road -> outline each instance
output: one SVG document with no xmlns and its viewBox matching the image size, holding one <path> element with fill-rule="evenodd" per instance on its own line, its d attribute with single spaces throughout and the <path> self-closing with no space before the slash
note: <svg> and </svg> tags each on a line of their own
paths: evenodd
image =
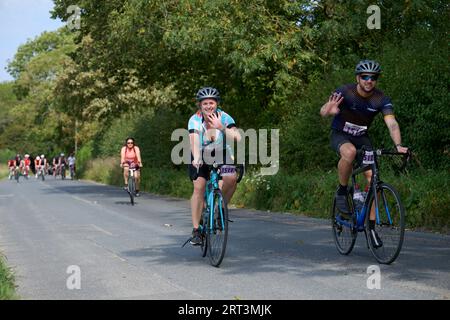
<svg viewBox="0 0 450 320">
<path fill-rule="evenodd" d="M 368 267 L 377 264 L 366 247 L 364 236 L 359 237 L 351 255 L 343 256 L 338 254 L 333 242 L 328 221 L 286 214 L 239 209 L 230 209 L 231 226 L 226 256 L 220 268 L 211 267 L 207 258 L 201 258 L 199 247 L 180 247 L 190 235 L 191 229 L 189 201 L 143 193 L 132 208 L 126 193 L 119 188 L 85 181 L 63 181 L 49 178 L 44 182 L 33 179 L 17 182 L 5 180 L 0 181 L 0 249 L 15 272 L 19 294 L 22 299 L 194 299 L 260 300 L 273 299 L 450 299 L 450 236 L 407 231 L 403 249 L 397 261 L 390 266 L 380 265 L 380 289 L 367 289 Z"/>
</svg>

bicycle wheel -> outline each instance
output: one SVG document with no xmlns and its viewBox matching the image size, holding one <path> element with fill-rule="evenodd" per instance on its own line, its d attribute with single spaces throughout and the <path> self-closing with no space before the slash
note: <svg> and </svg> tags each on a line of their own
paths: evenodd
<svg viewBox="0 0 450 320">
<path fill-rule="evenodd" d="M 370 251 L 378 262 L 382 264 L 390 264 L 397 258 L 401 250 L 404 238 L 405 224 L 405 211 L 400 199 L 398 192 L 390 184 L 382 183 L 377 187 L 378 203 L 378 215 L 375 227 L 375 230 L 382 242 L 382 246 L 378 248 L 373 247 L 372 242 L 368 241 Z M 369 204 L 369 208 L 371 208 L 374 201 L 374 195 L 372 192 Z M 368 225 L 369 213 L 366 220 L 366 231 L 369 235 L 369 229 Z"/>
<path fill-rule="evenodd" d="M 135 178 L 130 176 L 128 180 L 128 191 L 130 198 L 131 204 L 134 206 L 135 187 Z"/>
<path fill-rule="evenodd" d="M 356 223 L 354 213 L 352 220 L 344 221 L 339 218 L 340 213 L 336 206 L 336 201 L 334 197 L 331 213 L 331 221 L 333 237 L 336 247 L 339 253 L 343 255 L 348 255 L 353 249 L 356 241 L 357 233 L 355 227 Z M 353 212 L 353 204 L 350 200 L 350 207 Z"/>
<path fill-rule="evenodd" d="M 228 211 L 226 202 L 221 193 L 220 190 L 215 190 L 214 195 L 213 209 L 213 220 L 208 222 L 206 232 L 206 236 L 210 262 L 213 266 L 218 267 L 221 263 L 225 254 L 227 241 L 228 231 Z"/>
</svg>

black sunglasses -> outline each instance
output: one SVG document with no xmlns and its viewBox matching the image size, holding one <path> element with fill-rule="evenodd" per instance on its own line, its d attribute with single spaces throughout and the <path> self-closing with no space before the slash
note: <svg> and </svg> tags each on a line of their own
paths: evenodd
<svg viewBox="0 0 450 320">
<path fill-rule="evenodd" d="M 365 81 L 368 81 L 370 79 L 373 81 L 377 81 L 379 76 L 377 75 L 363 75 L 359 76 Z"/>
</svg>

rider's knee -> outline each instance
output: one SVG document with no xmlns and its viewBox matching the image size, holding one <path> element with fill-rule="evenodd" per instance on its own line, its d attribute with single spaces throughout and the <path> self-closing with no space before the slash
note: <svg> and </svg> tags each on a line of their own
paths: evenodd
<svg viewBox="0 0 450 320">
<path fill-rule="evenodd" d="M 194 196 L 198 196 L 203 197 L 203 196 L 205 192 L 205 188 L 206 188 L 204 184 L 198 183 L 199 184 L 194 184 L 193 195 Z"/>
<path fill-rule="evenodd" d="M 347 161 L 351 162 L 355 159 L 356 155 L 356 151 L 357 153 L 355 146 L 351 144 L 346 144 L 342 146 L 341 145 L 340 152 L 341 158 Z"/>
<path fill-rule="evenodd" d="M 222 179 L 225 186 L 230 187 L 235 186 L 237 183 L 237 179 L 236 175 L 231 175 L 229 176 L 223 176 Z"/>
</svg>

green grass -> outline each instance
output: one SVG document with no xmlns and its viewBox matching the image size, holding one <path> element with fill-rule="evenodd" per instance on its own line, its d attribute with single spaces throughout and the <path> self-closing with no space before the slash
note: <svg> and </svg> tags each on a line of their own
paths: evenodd
<svg viewBox="0 0 450 320">
<path fill-rule="evenodd" d="M 17 299 L 15 291 L 15 285 L 14 276 L 10 269 L 7 267 L 5 259 L 0 252 L 0 300 L 6 300 Z M 6 165 L 0 164 L 0 179 L 7 178 L 9 173 L 8 169 Z"/>
<path fill-rule="evenodd" d="M 289 212 L 317 218 L 328 218 L 331 206 L 331 202 L 337 185 L 337 170 L 324 171 L 316 170 L 292 174 L 280 171 L 276 176 L 264 176 L 258 175 L 258 171 L 248 172 L 239 185 L 231 203 L 234 206 L 274 211 Z M 405 175 L 398 176 L 388 170 L 382 170 L 382 180 L 396 187 L 400 193 L 403 204 L 406 210 L 406 222 L 407 228 L 441 232 L 448 233 L 450 229 L 450 195 L 447 191 L 450 187 L 450 173 L 446 171 L 434 171 L 418 170 Z M 142 183 L 141 190 L 153 193 L 173 196 L 188 199 L 192 193 L 192 184 L 187 175 L 187 167 L 176 170 L 172 168 L 152 168 L 144 167 L 142 171 Z M 84 176 L 89 179 L 113 185 L 123 185 L 121 169 L 117 166 L 117 159 L 109 159 L 97 159 L 90 162 Z"/>
<path fill-rule="evenodd" d="M 5 178 L 9 176 L 9 171 L 7 165 L 1 164 L 0 165 L 0 180 Z"/>
<path fill-rule="evenodd" d="M 16 288 L 14 275 L 11 270 L 7 267 L 6 262 L 4 257 L 0 254 L 0 300 L 9 300 L 18 299 L 18 297 L 15 290 Z"/>
</svg>

